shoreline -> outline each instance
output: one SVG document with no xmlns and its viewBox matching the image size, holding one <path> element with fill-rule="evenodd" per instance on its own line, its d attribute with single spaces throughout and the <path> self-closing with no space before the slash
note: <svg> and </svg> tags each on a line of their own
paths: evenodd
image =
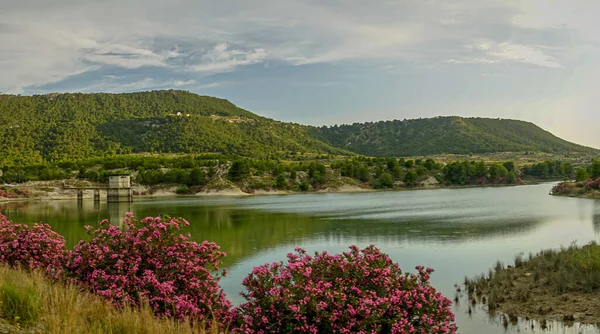
<svg viewBox="0 0 600 334">
<path fill-rule="evenodd" d="M 239 188 L 215 189 L 207 189 L 194 194 L 177 194 L 174 186 L 162 188 L 151 194 L 145 195 L 134 195 L 135 198 L 164 198 L 179 197 L 183 198 L 196 197 L 239 197 L 262 196 L 281 196 L 311 194 L 348 194 L 372 192 L 397 192 L 427 190 L 454 189 L 491 188 L 527 186 L 545 183 L 544 181 L 528 181 L 517 184 L 497 184 L 475 185 L 453 185 L 449 186 L 441 185 L 431 185 L 406 188 L 377 189 L 371 188 L 364 188 L 359 186 L 346 184 L 336 188 L 330 187 L 316 191 L 310 191 L 268 190 L 259 189 L 251 193 L 243 191 Z M 26 186 L 26 188 L 36 191 L 33 196 L 26 198 L 0 198 L 0 203 L 36 201 L 77 200 L 77 195 L 73 190 L 69 190 L 60 194 L 54 193 L 47 193 L 34 186 Z M 93 198 L 88 190 L 84 192 L 83 200 L 89 200 Z M 100 200 L 105 200 L 106 196 L 102 196 Z M 568 195 L 555 195 L 568 197 Z"/>
<path fill-rule="evenodd" d="M 569 198 L 586 199 L 600 199 L 600 193 L 585 193 L 583 194 L 551 194 L 552 196 Z"/>
</svg>

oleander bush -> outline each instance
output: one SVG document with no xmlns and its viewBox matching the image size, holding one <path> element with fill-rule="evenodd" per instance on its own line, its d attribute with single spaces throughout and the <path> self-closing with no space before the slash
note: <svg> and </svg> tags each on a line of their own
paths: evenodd
<svg viewBox="0 0 600 334">
<path fill-rule="evenodd" d="M 64 237 L 53 231 L 49 225 L 45 224 L 35 224 L 31 227 L 24 224 L 15 224 L 9 220 L 4 215 L 0 214 L 0 263 L 4 263 L 12 267 L 22 267 L 29 270 L 38 269 L 46 269 L 50 270 L 56 266 L 65 252 L 65 241 Z"/>
<path fill-rule="evenodd" d="M 21 189 L 15 188 L 7 188 L 4 187 L 0 188 L 0 198 L 4 197 L 5 198 L 15 199 L 16 198 L 28 198 L 31 196 L 31 192 L 28 190 Z"/>
<path fill-rule="evenodd" d="M 277 262 L 256 267 L 251 274 L 244 279 L 243 284 L 247 290 L 243 295 L 247 301 L 238 308 L 235 331 L 247 333 L 323 333 L 327 332 L 350 333 L 384 332 L 391 333 L 456 333 L 454 317 L 450 309 L 451 302 L 429 284 L 431 268 L 416 267 L 418 274 L 405 273 L 385 254 L 372 245 L 362 250 L 352 245 L 350 252 L 334 255 L 324 252 L 311 256 L 298 247 L 295 254 L 289 253 L 287 263 Z"/>
<path fill-rule="evenodd" d="M 214 320 L 220 323 L 229 323 L 231 316 L 231 305 L 218 283 L 219 278 L 227 272 L 218 270 L 221 258 L 226 255 L 215 243 L 205 241 L 200 244 L 189 240 L 190 236 L 180 235 L 180 229 L 190 224 L 184 219 L 163 219 L 159 217 L 150 217 L 140 220 L 135 219 L 131 213 L 127 213 L 122 228 L 111 224 L 106 220 L 100 222 L 98 228 L 86 227 L 93 238 L 91 241 L 82 241 L 67 254 L 59 275 L 74 283 L 108 299 L 117 306 L 123 306 L 128 304 L 139 305 L 142 300 L 147 300 L 157 316 L 175 317 L 183 320 L 187 318 L 210 324 Z"/>
<path fill-rule="evenodd" d="M 600 178 L 596 178 L 598 179 L 589 179 L 585 181 L 584 182 L 584 189 L 587 191 L 596 190 L 600 190 Z"/>
</svg>

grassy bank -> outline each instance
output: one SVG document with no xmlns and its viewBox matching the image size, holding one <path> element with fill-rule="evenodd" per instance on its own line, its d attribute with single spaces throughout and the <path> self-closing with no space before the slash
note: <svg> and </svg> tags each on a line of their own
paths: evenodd
<svg viewBox="0 0 600 334">
<path fill-rule="evenodd" d="M 486 274 L 473 278 L 465 278 L 465 285 L 470 304 L 475 305 L 481 303 L 485 305 L 490 312 L 500 311 L 507 316 L 505 321 L 515 321 L 519 317 L 540 320 L 543 328 L 545 321 L 553 320 L 600 325 L 600 265 L 600 245 L 592 243 L 581 247 L 573 245 L 556 250 L 545 250 L 535 255 L 531 254 L 526 258 L 521 255 L 516 256 L 513 265 L 504 266 L 500 261 Z"/>
<path fill-rule="evenodd" d="M 173 320 L 155 318 L 151 309 L 147 306 L 142 306 L 139 310 L 128 307 L 117 309 L 99 297 L 84 293 L 75 287 L 51 283 L 44 279 L 41 274 L 22 271 L 0 266 L 0 333 L 156 333 L 221 333 L 218 329 L 206 330 L 199 325 L 193 326 Z"/>
</svg>

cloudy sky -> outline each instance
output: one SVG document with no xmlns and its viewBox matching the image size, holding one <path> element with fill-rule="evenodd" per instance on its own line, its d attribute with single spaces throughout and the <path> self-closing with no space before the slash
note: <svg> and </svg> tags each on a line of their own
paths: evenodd
<svg viewBox="0 0 600 334">
<path fill-rule="evenodd" d="M 531 121 L 569 140 L 599 148 L 600 94 L 596 87 L 600 78 L 600 28 L 600 2 L 595 0 L 279 0 L 52 0 L 0 0 L 0 93 L 37 94 L 52 92 L 123 92 L 158 89 L 183 89 L 205 95 L 224 97 L 242 107 L 267 117 L 315 125 L 450 115 L 514 118 Z"/>
</svg>

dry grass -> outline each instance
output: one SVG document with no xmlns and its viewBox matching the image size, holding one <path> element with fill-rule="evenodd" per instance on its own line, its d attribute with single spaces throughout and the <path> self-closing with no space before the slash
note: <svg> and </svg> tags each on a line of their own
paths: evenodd
<svg viewBox="0 0 600 334">
<path fill-rule="evenodd" d="M 170 319 L 158 319 L 154 317 L 152 312 L 147 304 L 138 309 L 127 307 L 117 309 L 100 298 L 80 291 L 77 287 L 60 285 L 46 281 L 40 273 L 29 273 L 0 266 L 0 286 L 5 285 L 19 287 L 18 291 L 23 291 L 24 297 L 36 299 L 40 303 L 30 307 L 37 307 L 34 323 L 21 323 L 18 313 L 28 313 L 27 306 L 21 305 L 20 309 L 16 309 L 12 306 L 5 303 L 0 304 L 0 316 L 5 322 L 13 325 L 12 329 L 21 328 L 24 332 L 35 333 L 118 333 L 222 333 L 228 331 L 220 328 L 206 329 L 202 324 L 192 325 L 187 322 L 181 322 Z"/>
</svg>

